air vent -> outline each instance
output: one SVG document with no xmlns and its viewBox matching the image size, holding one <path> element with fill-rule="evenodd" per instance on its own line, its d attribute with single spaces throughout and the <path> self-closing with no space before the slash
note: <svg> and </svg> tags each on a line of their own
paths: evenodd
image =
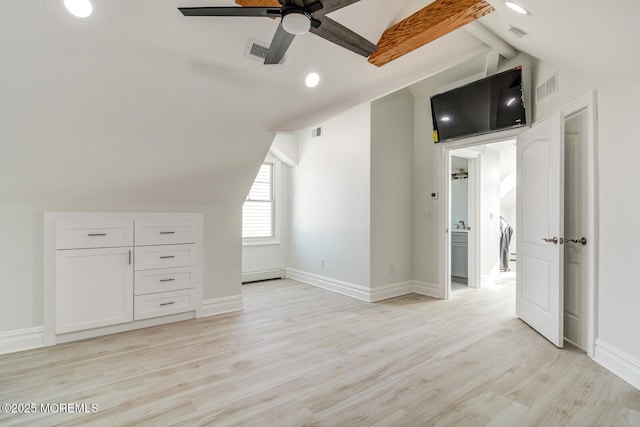
<svg viewBox="0 0 640 427">
<path fill-rule="evenodd" d="M 311 134 L 312 132 L 312 138 L 316 138 L 322 136 L 322 127 L 318 126 L 320 127 L 313 128 Z"/>
<path fill-rule="evenodd" d="M 540 85 L 536 87 L 536 103 L 558 91 L 558 81 L 557 72 Z"/>
<path fill-rule="evenodd" d="M 522 29 L 514 26 L 511 26 L 509 30 L 510 33 L 515 37 L 519 39 L 521 39 L 525 36 L 529 34 L 528 33 Z"/>
<path fill-rule="evenodd" d="M 249 39 L 249 41 L 245 50 L 245 56 L 252 59 L 259 61 L 263 63 L 269 49 L 269 44 L 253 39 Z M 286 59 L 286 54 L 282 59 L 278 65 L 282 65 Z"/>
</svg>

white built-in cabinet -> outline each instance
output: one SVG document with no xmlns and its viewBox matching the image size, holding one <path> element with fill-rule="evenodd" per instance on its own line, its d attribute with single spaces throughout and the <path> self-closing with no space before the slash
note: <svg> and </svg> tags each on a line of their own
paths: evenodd
<svg viewBox="0 0 640 427">
<path fill-rule="evenodd" d="M 451 275 L 460 278 L 468 278 L 468 232 L 464 231 L 457 231 L 453 230 L 451 236 Z"/>
<path fill-rule="evenodd" d="M 138 320 L 193 310 L 201 298 L 200 286 L 202 271 L 200 259 L 201 246 L 197 244 L 199 228 L 195 222 L 166 221 L 140 221 L 135 224 L 135 301 L 134 319 Z"/>
<path fill-rule="evenodd" d="M 50 344 L 143 327 L 201 316 L 202 298 L 202 239 L 203 229 L 202 214 L 185 213 L 98 213 L 45 213 L 45 334 Z"/>
<path fill-rule="evenodd" d="M 85 223 L 60 221 L 56 226 L 56 279 L 56 333 L 64 333 L 133 321 L 133 229 L 133 222 L 127 221 L 118 222 L 98 221 Z"/>
</svg>

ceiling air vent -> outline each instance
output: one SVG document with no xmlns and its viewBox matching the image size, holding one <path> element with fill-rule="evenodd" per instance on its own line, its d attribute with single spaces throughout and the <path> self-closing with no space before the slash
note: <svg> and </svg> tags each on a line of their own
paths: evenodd
<svg viewBox="0 0 640 427">
<path fill-rule="evenodd" d="M 263 63 L 269 49 L 268 44 L 254 39 L 250 39 L 245 50 L 245 56 L 252 59 L 259 61 Z M 278 65 L 282 65 L 286 60 L 286 56 L 284 56 Z"/>
<path fill-rule="evenodd" d="M 557 72 L 540 85 L 536 87 L 536 103 L 540 102 L 541 100 L 558 91 L 558 81 Z"/>
<path fill-rule="evenodd" d="M 313 128 L 311 133 L 312 138 L 316 138 L 322 136 L 322 128 L 320 125 L 319 127 Z"/>
</svg>

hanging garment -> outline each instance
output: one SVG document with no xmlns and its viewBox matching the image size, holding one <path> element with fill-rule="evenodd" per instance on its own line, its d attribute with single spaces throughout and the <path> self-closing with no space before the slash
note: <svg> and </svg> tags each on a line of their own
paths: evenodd
<svg viewBox="0 0 640 427">
<path fill-rule="evenodd" d="M 511 237 L 513 233 L 512 227 L 505 220 L 501 215 L 500 220 L 500 230 L 501 234 L 500 241 L 500 271 L 510 271 L 509 264 L 509 249 Z"/>
</svg>

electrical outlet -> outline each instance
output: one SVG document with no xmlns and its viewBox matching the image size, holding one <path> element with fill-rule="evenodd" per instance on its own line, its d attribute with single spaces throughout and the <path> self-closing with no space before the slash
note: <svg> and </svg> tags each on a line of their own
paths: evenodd
<svg viewBox="0 0 640 427">
<path fill-rule="evenodd" d="M 325 260 L 326 259 L 322 258 L 320 260 L 320 267 L 323 268 L 325 267 Z"/>
<path fill-rule="evenodd" d="M 390 274 L 394 274 L 395 270 L 395 268 L 393 264 L 390 264 L 389 271 Z"/>
</svg>

